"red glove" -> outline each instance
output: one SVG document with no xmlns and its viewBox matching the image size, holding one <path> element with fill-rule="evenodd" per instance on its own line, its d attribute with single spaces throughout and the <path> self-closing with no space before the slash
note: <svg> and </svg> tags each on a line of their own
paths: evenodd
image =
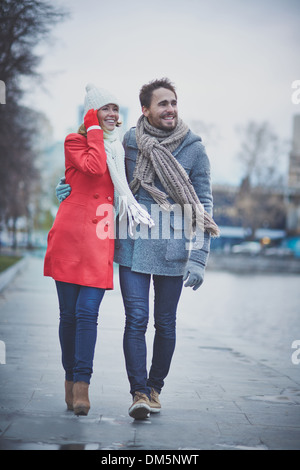
<svg viewBox="0 0 300 470">
<path fill-rule="evenodd" d="M 84 117 L 84 124 L 87 131 L 89 131 L 92 126 L 93 130 L 95 127 L 93 126 L 98 126 L 95 128 L 99 128 L 100 129 L 99 123 L 97 115 L 97 110 L 91 109 L 86 113 L 86 114 Z"/>
</svg>

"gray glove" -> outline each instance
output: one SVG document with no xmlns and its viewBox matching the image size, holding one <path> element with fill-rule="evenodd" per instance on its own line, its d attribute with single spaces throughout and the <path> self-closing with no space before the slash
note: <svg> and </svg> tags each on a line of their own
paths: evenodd
<svg viewBox="0 0 300 470">
<path fill-rule="evenodd" d="M 184 274 L 183 277 L 183 281 L 188 281 L 183 285 L 186 287 L 193 287 L 193 290 L 197 290 L 202 284 L 204 279 L 204 266 L 200 264 L 189 259 L 185 268 Z"/>
<path fill-rule="evenodd" d="M 70 195 L 72 189 L 69 184 L 65 184 L 65 177 L 61 177 L 60 181 L 56 188 L 56 196 L 59 201 L 60 202 L 61 202 L 67 197 Z"/>
</svg>

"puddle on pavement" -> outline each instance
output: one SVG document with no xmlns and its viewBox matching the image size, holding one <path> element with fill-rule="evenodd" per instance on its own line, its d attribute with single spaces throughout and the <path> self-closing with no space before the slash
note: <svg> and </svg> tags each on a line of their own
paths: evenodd
<svg viewBox="0 0 300 470">
<path fill-rule="evenodd" d="M 221 444 L 217 444 L 218 447 L 226 448 L 227 449 L 246 450 L 268 450 L 268 447 L 264 445 L 249 446 L 239 445 L 231 445 Z"/>
<path fill-rule="evenodd" d="M 208 346 L 207 346 L 199 346 L 199 349 L 215 352 L 219 353 L 220 352 L 226 352 L 232 354 L 236 360 L 237 359 L 240 363 L 241 362 L 248 364 L 252 364 L 256 363 L 251 358 L 247 357 L 243 354 L 229 347 Z"/>
<path fill-rule="evenodd" d="M 8 439 L 3 439 L 2 442 L 0 440 L 0 450 L 47 450 L 45 451 L 54 450 L 112 450 L 120 450 L 124 448 L 124 445 L 120 443 L 113 443 L 110 445 L 104 447 L 97 443 L 80 444 L 72 443 L 61 444 L 37 443 L 33 443 L 23 442 L 18 440 Z"/>
<path fill-rule="evenodd" d="M 28 443 L 17 440 L 9 439 L 2 439 L 2 441 L 0 441 L 0 449 L 3 450 L 59 450 L 60 446 L 51 444 L 39 443 Z"/>
<path fill-rule="evenodd" d="M 246 399 L 260 401 L 277 404 L 282 404 L 299 405 L 300 403 L 300 390 L 298 389 L 285 389 L 278 395 L 257 395 L 245 397 Z"/>
<path fill-rule="evenodd" d="M 227 347 L 223 347 L 207 346 L 199 346 L 199 349 L 207 350 L 220 351 L 224 351 L 231 352 L 233 351 L 232 348 Z"/>
</svg>

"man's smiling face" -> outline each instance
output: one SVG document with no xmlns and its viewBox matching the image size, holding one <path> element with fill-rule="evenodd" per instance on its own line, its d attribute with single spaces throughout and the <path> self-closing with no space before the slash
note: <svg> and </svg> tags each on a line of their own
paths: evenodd
<svg viewBox="0 0 300 470">
<path fill-rule="evenodd" d="M 150 107 L 147 109 L 144 105 L 142 109 L 144 115 L 147 117 L 150 124 L 155 127 L 162 130 L 172 130 L 176 127 L 178 120 L 177 98 L 174 93 L 170 90 L 166 88 L 159 88 L 154 90 L 152 95 Z"/>
</svg>

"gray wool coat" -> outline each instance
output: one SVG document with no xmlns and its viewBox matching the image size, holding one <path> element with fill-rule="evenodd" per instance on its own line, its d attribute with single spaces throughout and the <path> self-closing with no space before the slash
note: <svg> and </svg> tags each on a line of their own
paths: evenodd
<svg viewBox="0 0 300 470">
<path fill-rule="evenodd" d="M 208 259 L 210 244 L 210 235 L 202 232 L 193 238 L 194 242 L 191 247 L 191 238 L 186 228 L 182 209 L 176 205 L 174 211 L 169 212 L 158 207 L 154 200 L 146 190 L 140 187 L 135 196 L 139 203 L 148 210 L 156 225 L 150 229 L 145 226 L 138 226 L 132 236 L 128 233 L 126 216 L 117 220 L 116 229 L 115 254 L 114 261 L 121 265 L 130 267 L 133 271 L 150 274 L 173 276 L 182 276 L 188 259 L 198 264 L 204 270 Z M 189 131 L 186 137 L 179 147 L 173 152 L 174 156 L 187 172 L 198 196 L 206 211 L 211 214 L 213 205 L 210 175 L 210 163 L 200 137 Z M 135 128 L 131 128 L 125 135 L 123 143 L 125 151 L 125 162 L 128 181 L 132 181 L 138 150 L 135 135 Z M 156 176 L 155 186 L 165 192 L 164 188 Z M 170 203 L 174 204 L 173 200 L 169 198 Z"/>
</svg>

